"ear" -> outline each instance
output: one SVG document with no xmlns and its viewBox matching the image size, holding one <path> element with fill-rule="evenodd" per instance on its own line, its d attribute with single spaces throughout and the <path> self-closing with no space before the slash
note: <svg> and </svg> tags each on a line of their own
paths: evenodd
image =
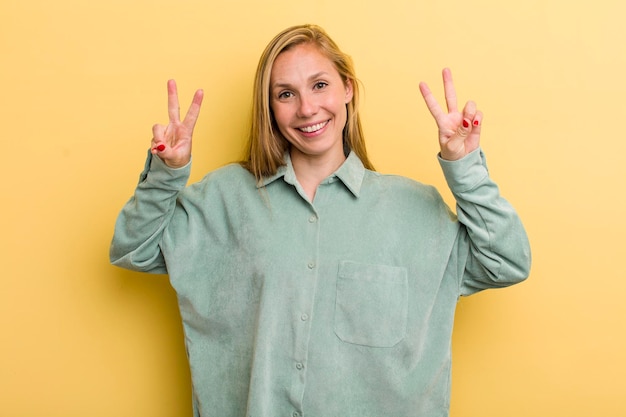
<svg viewBox="0 0 626 417">
<path fill-rule="evenodd" d="M 352 100 L 353 96 L 353 87 L 352 80 L 348 79 L 344 82 L 344 83 L 346 91 L 345 102 L 347 104 Z"/>
</svg>

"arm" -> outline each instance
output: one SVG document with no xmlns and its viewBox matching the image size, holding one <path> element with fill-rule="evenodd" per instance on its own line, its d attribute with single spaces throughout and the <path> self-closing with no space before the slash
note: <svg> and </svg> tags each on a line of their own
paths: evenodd
<svg viewBox="0 0 626 417">
<path fill-rule="evenodd" d="M 460 291 L 461 295 L 469 295 L 483 289 L 505 287 L 522 281 L 529 275 L 531 257 L 529 241 L 522 223 L 514 208 L 501 196 L 498 187 L 489 177 L 484 155 L 480 148 L 457 161 L 448 161 L 438 158 L 446 180 L 457 202 L 456 208 L 458 220 L 462 225 L 456 250 L 464 270 L 458 272 L 461 274 Z"/>
<path fill-rule="evenodd" d="M 420 90 L 428 108 L 435 120 L 439 129 L 440 161 L 446 180 L 457 202 L 457 214 L 459 222 L 463 225 L 457 247 L 458 259 L 462 259 L 463 267 L 461 285 L 461 293 L 467 295 L 483 289 L 510 285 L 523 280 L 528 276 L 530 265 L 530 249 L 527 235 L 517 214 L 508 202 L 501 197 L 497 186 L 489 177 L 483 154 L 479 147 L 483 113 L 478 111 L 474 102 L 468 101 L 461 113 L 457 107 L 457 98 L 449 68 L 443 70 L 444 91 L 448 112 L 444 112 L 425 83 L 420 83 Z"/>
<path fill-rule="evenodd" d="M 167 273 L 159 245 L 163 233 L 174 211 L 178 194 L 185 186 L 189 177 L 190 169 L 192 134 L 198 116 L 203 95 L 201 90 L 197 91 L 184 120 L 180 121 L 176 83 L 171 79 L 168 83 L 168 104 L 169 122 L 168 126 L 154 125 L 153 130 L 152 148 L 134 195 L 124 207 L 117 219 L 113 238 L 110 249 L 110 260 L 115 265 L 129 269 L 157 273 Z"/>
</svg>

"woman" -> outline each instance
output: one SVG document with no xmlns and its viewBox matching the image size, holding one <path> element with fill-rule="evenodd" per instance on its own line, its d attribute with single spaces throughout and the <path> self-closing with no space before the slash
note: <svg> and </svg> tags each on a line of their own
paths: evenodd
<svg viewBox="0 0 626 417">
<path fill-rule="evenodd" d="M 442 72 L 448 113 L 442 110 L 425 83 L 420 84 L 421 93 L 439 128 L 440 164 L 457 204 L 458 217 L 450 212 L 435 189 L 406 178 L 375 173 L 366 154 L 358 111 L 359 87 L 350 60 L 319 26 L 305 25 L 286 29 L 270 43 L 261 57 L 255 81 L 252 125 L 246 161 L 218 169 L 197 183 L 185 188 L 190 168 L 192 134 L 204 95 L 197 91 L 186 117 L 180 122 L 175 82 L 168 82 L 169 125 L 154 125 L 151 153 L 134 195 L 119 215 L 111 248 L 112 263 L 134 270 L 168 274 L 178 296 L 191 370 L 195 416 L 444 416 L 448 415 L 450 379 L 450 341 L 457 297 L 489 288 L 504 287 L 526 279 L 530 265 L 530 251 L 524 228 L 512 207 L 499 194 L 497 186 L 489 178 L 479 144 L 482 115 L 471 101 L 459 112 L 450 70 Z"/>
</svg>

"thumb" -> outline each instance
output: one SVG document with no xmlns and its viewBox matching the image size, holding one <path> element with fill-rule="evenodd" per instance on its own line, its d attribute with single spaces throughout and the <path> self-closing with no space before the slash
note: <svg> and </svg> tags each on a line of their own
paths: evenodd
<svg viewBox="0 0 626 417">
<path fill-rule="evenodd" d="M 464 117 L 458 127 L 456 131 L 456 136 L 460 138 L 466 138 L 470 133 L 472 129 L 471 120 L 465 117 Z"/>
</svg>

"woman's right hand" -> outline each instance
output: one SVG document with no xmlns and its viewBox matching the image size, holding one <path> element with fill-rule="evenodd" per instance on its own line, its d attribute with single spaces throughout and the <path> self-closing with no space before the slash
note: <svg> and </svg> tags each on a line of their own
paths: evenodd
<svg viewBox="0 0 626 417">
<path fill-rule="evenodd" d="M 157 124 L 153 126 L 152 154 L 157 155 L 163 160 L 166 165 L 172 168 L 179 168 L 188 164 L 191 158 L 192 138 L 194 128 L 199 114 L 203 96 L 203 90 L 197 90 L 194 95 L 191 105 L 181 123 L 180 116 L 180 109 L 176 84 L 174 80 L 169 80 L 167 84 L 168 94 L 168 108 L 169 122 L 167 126 Z"/>
</svg>

